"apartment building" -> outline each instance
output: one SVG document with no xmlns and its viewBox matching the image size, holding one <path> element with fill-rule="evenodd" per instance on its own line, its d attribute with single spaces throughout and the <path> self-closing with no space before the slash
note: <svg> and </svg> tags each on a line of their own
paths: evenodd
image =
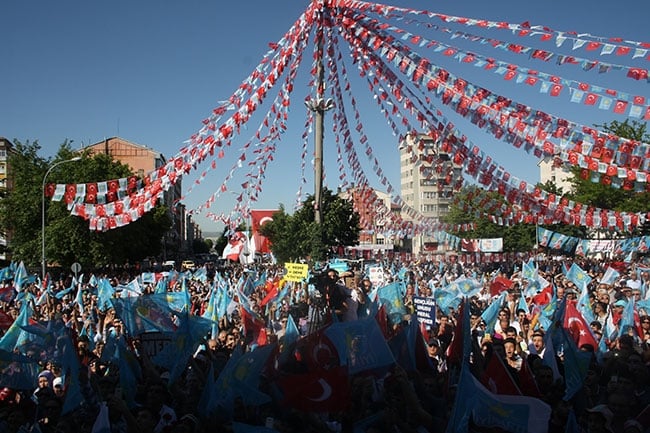
<svg viewBox="0 0 650 433">
<path fill-rule="evenodd" d="M 453 163 L 451 154 L 442 150 L 440 144 L 429 135 L 423 134 L 409 135 L 400 143 L 400 175 L 401 197 L 407 206 L 423 217 L 439 222 L 448 212 L 453 199 L 454 187 L 462 176 L 462 167 Z M 410 240 L 412 254 L 417 255 L 435 252 L 442 253 L 442 247 L 432 235 L 420 234 L 415 234 Z M 414 219 L 408 216 L 408 212 L 402 211 L 404 219 Z"/>
</svg>

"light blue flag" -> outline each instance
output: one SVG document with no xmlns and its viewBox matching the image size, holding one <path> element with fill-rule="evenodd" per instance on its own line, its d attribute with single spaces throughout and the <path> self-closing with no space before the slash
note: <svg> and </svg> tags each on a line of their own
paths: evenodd
<svg viewBox="0 0 650 433">
<path fill-rule="evenodd" d="M 563 348 L 564 360 L 563 364 L 564 368 L 565 390 L 564 400 L 568 401 L 578 392 L 584 387 L 584 381 L 588 371 L 591 358 L 591 353 L 582 351 L 578 349 L 572 337 L 568 335 L 567 331 L 563 327 L 559 327 L 554 330 L 561 339 L 561 344 Z"/>
<path fill-rule="evenodd" d="M 623 335 L 628 333 L 630 329 L 634 330 L 636 335 L 635 321 L 634 318 L 635 306 L 635 302 L 634 297 L 630 297 L 627 302 L 622 313 L 619 323 L 619 335 Z"/>
<path fill-rule="evenodd" d="M 231 296 L 229 295 L 226 287 L 219 286 L 219 289 L 216 296 L 217 315 L 221 318 L 227 315 L 228 307 L 231 304 L 232 300 Z"/>
<path fill-rule="evenodd" d="M 167 345 L 163 350 L 155 356 L 152 360 L 158 366 L 168 369 L 170 374 L 169 383 L 172 384 L 179 378 L 185 369 L 188 361 L 200 343 L 204 340 L 211 328 L 213 322 L 191 314 L 184 312 L 182 313 L 175 313 L 178 317 L 180 323 L 177 330 L 173 334 L 171 344 Z"/>
<path fill-rule="evenodd" d="M 155 294 L 159 294 L 166 293 L 167 292 L 168 278 L 169 277 L 164 277 L 157 281 L 157 282 L 155 286 L 154 292 Z"/>
<path fill-rule="evenodd" d="M 289 314 L 287 318 L 287 322 L 285 330 L 284 339 L 284 348 L 285 350 L 293 345 L 298 339 L 300 335 L 299 331 L 295 322 L 291 314 Z"/>
<path fill-rule="evenodd" d="M 28 284 L 26 280 L 30 277 L 22 260 L 15 269 L 13 280 L 14 278 L 14 286 L 17 292 L 21 292 Z"/>
<path fill-rule="evenodd" d="M 237 395 L 236 382 L 233 378 L 236 369 L 238 365 L 238 361 L 243 355 L 241 347 L 237 346 L 231 355 L 223 369 L 217 378 L 214 384 L 209 390 L 209 394 L 205 408 L 205 415 L 212 416 L 216 413 L 228 420 L 232 419 L 234 407 L 233 403 Z"/>
<path fill-rule="evenodd" d="M 618 337 L 619 333 L 618 328 L 614 324 L 612 315 L 610 310 L 608 313 L 603 331 L 603 338 L 607 338 L 610 341 L 612 341 Z"/>
<path fill-rule="evenodd" d="M 13 352 L 21 339 L 21 335 L 25 332 L 20 328 L 23 326 L 27 326 L 29 323 L 29 319 L 32 315 L 32 311 L 27 302 L 24 302 L 21 307 L 19 314 L 4 335 L 0 339 L 0 349 L 11 352 Z"/>
<path fill-rule="evenodd" d="M 113 328 L 107 332 L 105 346 L 102 352 L 100 359 L 103 363 L 112 363 L 119 364 L 119 359 L 118 336 Z"/>
<path fill-rule="evenodd" d="M 59 338 L 57 342 L 60 346 L 62 371 L 65 378 L 65 383 L 67 383 L 67 388 L 64 402 L 62 410 L 62 415 L 66 414 L 78 408 L 84 402 L 84 398 L 81 391 L 81 387 L 79 379 L 80 364 L 77 356 L 76 349 L 69 335 L 65 335 L 65 337 Z"/>
<path fill-rule="evenodd" d="M 127 347 L 123 337 L 118 339 L 117 345 L 119 356 L 119 380 L 122 390 L 124 399 L 128 407 L 132 409 L 137 405 L 135 400 L 138 382 L 142 377 L 140 365 L 134 353 Z"/>
<path fill-rule="evenodd" d="M 402 266 L 397 275 L 397 276 L 399 280 L 404 281 L 406 277 L 406 272 L 407 274 L 408 270 L 407 268 Z"/>
<path fill-rule="evenodd" d="M 418 328 L 418 320 L 412 319 L 407 327 L 403 327 L 387 342 L 397 363 L 407 372 L 413 372 L 417 371 L 415 353 L 416 339 L 421 335 Z"/>
<path fill-rule="evenodd" d="M 522 277 L 528 280 L 537 280 L 538 274 L 538 270 L 535 261 L 531 258 L 528 262 L 524 262 L 522 265 Z"/>
<path fill-rule="evenodd" d="M 142 272 L 140 278 L 143 284 L 150 284 L 155 283 L 155 273 L 151 272 Z"/>
<path fill-rule="evenodd" d="M 100 311 L 104 312 L 112 307 L 111 300 L 114 296 L 115 290 L 110 283 L 106 278 L 101 278 L 97 283 L 97 306 Z"/>
<path fill-rule="evenodd" d="M 207 282 L 207 270 L 205 266 L 205 265 L 196 270 L 192 275 L 192 279 L 195 280 L 199 281 L 203 283 Z"/>
<path fill-rule="evenodd" d="M 354 321 L 332 323 L 325 331 L 325 335 L 335 344 L 341 365 L 347 365 L 350 376 L 363 371 L 386 369 L 395 364 L 395 359 L 375 319 L 368 318 Z"/>
<path fill-rule="evenodd" d="M 61 299 L 66 295 L 72 292 L 76 288 L 78 283 L 77 282 L 76 278 L 73 277 L 71 283 L 69 287 L 56 293 L 55 297 L 60 300 Z"/>
<path fill-rule="evenodd" d="M 74 303 L 79 306 L 80 311 L 83 315 L 84 312 L 84 308 L 83 295 L 82 287 L 83 286 L 79 285 L 78 286 L 75 298 Z"/>
<path fill-rule="evenodd" d="M 582 315 L 588 324 L 593 322 L 595 319 L 591 305 L 589 294 L 590 294 L 586 284 L 581 291 L 580 295 L 577 302 L 576 306 L 578 310 Z"/>
<path fill-rule="evenodd" d="M 450 308 L 458 308 L 462 302 L 462 298 L 459 294 L 456 287 L 448 285 L 443 287 L 435 289 L 433 296 L 439 309 L 446 315 L 450 313 Z"/>
<path fill-rule="evenodd" d="M 0 348 L 0 360 L 4 366 L 0 373 L 0 386 L 7 387 L 17 390 L 33 390 L 37 385 L 37 377 L 41 370 L 37 360 L 30 358 L 18 353 L 5 351 Z"/>
<path fill-rule="evenodd" d="M 579 424 L 578 423 L 575 413 L 573 409 L 569 409 L 569 413 L 567 418 L 565 430 L 565 433 L 582 433 L 583 431 Z"/>
<path fill-rule="evenodd" d="M 492 334 L 495 327 L 496 321 L 498 316 L 498 312 L 502 307 L 507 295 L 507 291 L 503 291 L 496 300 L 495 300 L 485 309 L 481 315 L 482 320 L 486 323 L 486 332 Z"/>
<path fill-rule="evenodd" d="M 556 357 L 556 350 L 553 341 L 552 335 L 553 331 L 552 330 L 546 332 L 544 336 L 544 352 L 542 355 L 542 363 L 547 366 L 550 367 L 553 373 L 553 377 L 554 381 L 562 378 L 562 375 L 560 373 Z"/>
<path fill-rule="evenodd" d="M 599 364 L 602 364 L 604 360 L 604 356 L 608 351 L 609 349 L 607 345 L 607 339 L 603 333 L 600 338 L 598 345 L 596 356 L 596 358 Z"/>
<path fill-rule="evenodd" d="M 167 292 L 163 294 L 157 294 L 147 295 L 155 302 L 164 310 L 168 310 L 167 309 L 178 312 L 189 312 L 191 308 L 189 292 L 184 291 L 178 292 Z"/>
<path fill-rule="evenodd" d="M 211 338 L 216 339 L 218 334 L 218 328 L 217 324 L 219 319 L 217 313 L 217 307 L 215 303 L 216 297 L 216 289 L 214 284 L 211 289 L 209 299 L 204 313 L 200 316 L 213 322 L 211 330 Z"/>
<path fill-rule="evenodd" d="M 92 428 L 91 433 L 111 433 L 111 425 L 109 415 L 109 410 L 107 405 L 105 401 L 100 402 L 100 409 Z"/>
<path fill-rule="evenodd" d="M 579 266 L 573 262 L 570 268 L 566 275 L 567 279 L 571 280 L 581 291 L 585 287 L 591 282 L 592 278 Z"/>
<path fill-rule="evenodd" d="M 471 297 L 477 294 L 482 290 L 483 286 L 480 282 L 474 279 L 468 278 L 461 278 L 456 280 L 451 284 L 456 284 L 459 294 L 464 297 Z"/>
<path fill-rule="evenodd" d="M 207 413 L 212 414 L 215 410 L 228 419 L 232 418 L 233 402 L 237 397 L 241 397 L 245 404 L 258 405 L 271 401 L 270 397 L 259 390 L 260 375 L 270 356 L 278 347 L 274 344 L 257 347 L 249 352 L 242 354 L 239 348 L 235 350 L 211 390 L 209 402 L 206 408 Z"/>
<path fill-rule="evenodd" d="M 600 280 L 600 283 L 603 284 L 611 285 L 615 283 L 618 279 L 620 276 L 620 272 L 610 266 L 608 266 L 605 272 Z"/>
<path fill-rule="evenodd" d="M 378 292 L 379 304 L 385 306 L 387 314 L 393 324 L 400 323 L 407 312 L 403 300 L 401 287 L 403 283 L 397 281 L 389 284 L 389 285 L 379 288 Z"/>
<path fill-rule="evenodd" d="M 523 291 L 520 291 L 520 295 L 518 303 L 517 309 L 525 311 L 525 312 L 527 316 L 530 314 L 530 310 L 526 301 Z"/>
<path fill-rule="evenodd" d="M 5 281 L 14 279 L 13 278 L 14 272 L 11 266 L 10 266 L 0 269 L 0 281 Z"/>
</svg>

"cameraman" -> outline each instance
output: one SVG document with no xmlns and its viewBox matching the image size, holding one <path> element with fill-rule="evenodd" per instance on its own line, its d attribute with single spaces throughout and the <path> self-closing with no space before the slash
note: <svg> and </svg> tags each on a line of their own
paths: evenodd
<svg viewBox="0 0 650 433">
<path fill-rule="evenodd" d="M 328 310 L 337 315 L 338 321 L 348 321 L 357 319 L 357 313 L 358 302 L 352 295 L 352 290 L 341 283 L 339 273 L 334 269 L 328 269 L 324 279 L 323 284 L 319 286 L 319 290 L 325 299 Z M 347 270 L 343 275 L 343 277 L 355 275 Z"/>
</svg>

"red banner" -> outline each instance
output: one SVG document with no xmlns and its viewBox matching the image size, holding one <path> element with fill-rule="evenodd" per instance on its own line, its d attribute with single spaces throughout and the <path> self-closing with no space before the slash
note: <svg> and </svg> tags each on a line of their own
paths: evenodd
<svg viewBox="0 0 650 433">
<path fill-rule="evenodd" d="M 272 215 L 279 210 L 272 209 L 270 210 L 250 210 L 253 238 L 256 252 L 263 253 L 271 253 L 269 239 L 259 234 L 259 228 L 269 221 L 272 221 Z"/>
</svg>

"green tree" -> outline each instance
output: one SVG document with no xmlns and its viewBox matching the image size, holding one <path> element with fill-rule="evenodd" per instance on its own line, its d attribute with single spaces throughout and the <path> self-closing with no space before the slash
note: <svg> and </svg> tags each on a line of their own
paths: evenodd
<svg viewBox="0 0 650 433">
<path fill-rule="evenodd" d="M 592 182 L 588 176 L 582 177 L 583 172 L 578 166 L 572 169 L 573 175 L 571 179 L 572 191 L 569 195 L 571 199 L 583 204 L 604 209 L 629 212 L 645 212 L 649 210 L 650 194 L 646 191 L 638 192 L 621 188 L 617 188 L 599 183 Z M 595 126 L 604 131 L 631 140 L 646 143 L 650 142 L 650 135 L 647 131 L 647 124 L 627 119 L 623 122 L 614 121 Z"/>
<path fill-rule="evenodd" d="M 587 231 L 585 227 L 580 227 L 573 225 L 569 225 L 562 223 L 539 226 L 555 232 L 560 233 L 573 237 L 584 238 L 587 236 Z M 547 180 L 544 184 L 539 183 L 538 187 L 551 194 L 555 194 L 557 197 L 561 197 L 568 193 L 558 186 L 551 180 Z"/>
<path fill-rule="evenodd" d="M 47 177 L 47 182 L 60 184 L 97 182 L 126 177 L 132 174 L 129 167 L 112 160 L 110 156 L 101 154 L 95 155 L 73 152 L 68 141 L 62 144 L 56 156 L 50 161 L 37 156 L 41 146 L 36 142 L 23 144 L 15 142 L 15 151 L 9 158 L 15 187 L 0 203 L 0 225 L 12 233 L 10 247 L 14 260 L 22 260 L 29 266 L 36 267 L 41 261 L 41 235 L 35 233 L 35 227 L 41 227 L 42 180 L 47 170 L 56 163 L 77 156 L 83 157 L 80 161 L 62 164 L 54 168 Z M 65 268 L 75 262 L 80 262 L 84 269 L 93 269 L 99 266 L 137 261 L 144 257 L 158 255 L 162 250 L 161 238 L 171 225 L 166 206 L 159 205 L 136 221 L 121 228 L 100 232 L 90 231 L 88 221 L 70 215 L 65 203 L 47 199 L 45 203 L 45 229 L 46 257 L 49 264 L 55 263 Z"/>
<path fill-rule="evenodd" d="M 482 215 L 478 215 L 474 212 L 467 212 L 464 208 L 464 203 L 471 203 L 470 196 L 474 195 L 480 190 L 475 186 L 468 186 L 457 193 L 456 201 L 451 206 L 448 214 L 443 219 L 444 222 L 452 225 L 473 224 L 474 229 L 466 232 L 452 232 L 452 234 L 462 238 L 474 239 L 483 238 L 503 238 L 504 247 L 504 251 L 514 252 L 531 250 L 535 243 L 535 226 L 528 224 L 518 224 L 511 226 L 502 226 L 491 222 L 487 216 Z M 495 192 L 489 192 L 488 195 L 490 199 L 500 204 L 505 204 L 504 198 Z"/>
<path fill-rule="evenodd" d="M 209 245 L 206 240 L 200 239 L 194 239 L 192 245 L 192 250 L 194 254 L 205 254 L 209 253 L 211 245 L 211 242 Z"/>
<path fill-rule="evenodd" d="M 322 196 L 322 223 L 317 225 L 314 221 L 314 197 L 310 196 L 304 201 L 301 208 L 292 215 L 287 214 L 283 205 L 273 216 L 273 220 L 266 223 L 260 230 L 261 234 L 270 239 L 272 252 L 280 263 L 307 257 L 312 261 L 319 261 L 328 258 L 333 248 L 341 246 L 357 245 L 360 230 L 358 213 L 354 211 L 352 202 L 341 198 L 328 189 L 324 189 Z"/>
</svg>

